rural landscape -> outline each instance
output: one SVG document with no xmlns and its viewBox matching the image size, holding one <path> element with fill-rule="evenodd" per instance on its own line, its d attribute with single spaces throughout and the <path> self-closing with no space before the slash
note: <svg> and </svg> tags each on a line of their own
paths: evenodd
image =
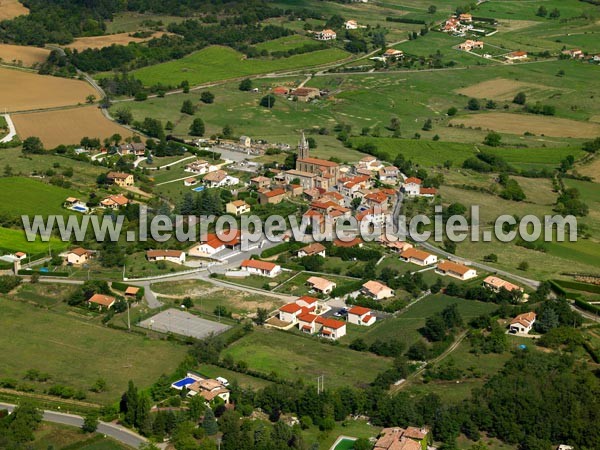
<svg viewBox="0 0 600 450">
<path fill-rule="evenodd" d="M 0 449 L 145 450 L 599 450 L 600 446 L 600 1 L 596 0 L 164 0 L 0 0 L 0 347 Z"/>
</svg>

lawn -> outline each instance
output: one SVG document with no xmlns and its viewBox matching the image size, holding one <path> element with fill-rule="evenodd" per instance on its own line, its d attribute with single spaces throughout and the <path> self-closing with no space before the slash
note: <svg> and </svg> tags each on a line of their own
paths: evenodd
<svg viewBox="0 0 600 450">
<path fill-rule="evenodd" d="M 343 422 L 339 423 L 330 431 L 320 431 L 317 426 L 310 427 L 302 432 L 304 439 L 310 444 L 317 443 L 320 450 L 329 450 L 340 435 L 367 439 L 375 437 L 380 433 L 381 428 L 374 426 L 369 423 L 362 420 L 354 420 L 350 419 Z M 344 448 L 351 449 L 352 447 L 337 446 L 336 450 Z M 346 441 L 341 445 L 346 445 Z"/>
<path fill-rule="evenodd" d="M 35 369 L 50 374 L 52 381 L 45 383 L 26 382 L 35 387 L 35 392 L 42 392 L 53 384 L 66 385 L 86 392 L 87 401 L 105 404 L 115 402 L 126 389 L 128 381 L 133 380 L 141 389 L 150 386 L 161 374 L 173 372 L 186 353 L 186 348 L 170 342 L 149 339 L 137 334 L 131 334 L 104 327 L 76 315 L 44 310 L 0 297 L 0 347 L 5 350 L 0 357 L 0 377 L 21 380 L 28 369 Z M 107 391 L 93 394 L 89 389 L 99 377 L 107 381 Z"/>
<path fill-rule="evenodd" d="M 283 379 L 290 380 L 302 379 L 306 384 L 313 384 L 318 376 L 325 375 L 325 386 L 363 385 L 372 381 L 378 373 L 383 371 L 390 367 L 390 360 L 367 353 L 361 353 L 342 347 L 319 342 L 315 339 L 290 332 L 258 328 L 253 332 L 233 344 L 224 351 L 224 355 L 231 355 L 235 361 L 245 361 L 251 369 L 268 374 L 273 372 Z"/>
<path fill-rule="evenodd" d="M 336 283 L 337 287 L 347 285 L 361 280 L 354 278 L 350 278 L 329 274 L 324 275 L 307 272 L 302 272 L 287 281 L 274 289 L 275 292 L 298 296 L 307 295 L 307 294 L 316 295 L 307 285 L 308 278 L 315 276 L 326 279 L 332 282 Z"/>
<path fill-rule="evenodd" d="M 51 237 L 49 242 L 42 242 L 39 236 L 32 242 L 27 241 L 24 231 L 15 229 L 11 229 L 0 227 L 0 251 L 10 251 L 8 252 L 22 251 L 31 255 L 43 253 L 47 253 L 49 248 L 55 251 L 62 251 L 68 244 L 54 237 Z"/>
<path fill-rule="evenodd" d="M 245 59 L 242 54 L 228 47 L 213 46 L 204 49 L 180 59 L 143 68 L 132 73 L 146 85 L 152 85 L 159 82 L 165 85 L 176 86 L 186 79 L 192 85 L 234 78 L 273 72 L 283 70 L 317 66 L 346 58 L 350 55 L 343 50 L 332 48 L 284 58 L 274 59 Z"/>
<path fill-rule="evenodd" d="M 64 200 L 70 196 L 77 196 L 76 191 L 44 183 L 35 179 L 16 177 L 8 177 L 6 178 L 0 178 L 0 214 L 5 214 L 9 216 L 32 215 L 39 215 L 46 216 L 54 214 L 62 214 L 66 212 L 62 207 Z"/>
<path fill-rule="evenodd" d="M 42 422 L 39 427 L 34 433 L 34 441 L 29 444 L 27 448 L 34 450 L 47 450 L 53 448 L 70 448 L 74 450 L 124 450 L 129 448 L 111 439 L 99 434 L 85 434 L 79 428 L 47 422 Z"/>
</svg>

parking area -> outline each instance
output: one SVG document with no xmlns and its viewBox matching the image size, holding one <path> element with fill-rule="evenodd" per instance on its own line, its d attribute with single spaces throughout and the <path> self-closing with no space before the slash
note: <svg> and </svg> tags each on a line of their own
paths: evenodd
<svg viewBox="0 0 600 450">
<path fill-rule="evenodd" d="M 148 329 L 164 333 L 170 332 L 176 334 L 201 339 L 211 334 L 220 334 L 231 327 L 224 324 L 203 319 L 187 312 L 174 309 L 170 309 L 159 313 L 141 322 L 139 326 Z"/>
</svg>

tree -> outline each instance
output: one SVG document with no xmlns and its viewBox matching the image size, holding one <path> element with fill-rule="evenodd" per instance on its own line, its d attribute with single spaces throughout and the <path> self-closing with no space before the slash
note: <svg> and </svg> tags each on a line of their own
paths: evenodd
<svg viewBox="0 0 600 450">
<path fill-rule="evenodd" d="M 205 91 L 201 93 L 200 99 L 203 103 L 210 104 L 214 103 L 215 96 L 212 92 L 208 91 Z"/>
<path fill-rule="evenodd" d="M 434 5 L 430 5 L 428 8 L 428 13 L 431 14 L 435 14 L 437 11 L 437 7 Z"/>
<path fill-rule="evenodd" d="M 492 147 L 496 147 L 500 145 L 501 143 L 501 135 L 496 132 L 492 131 L 488 133 L 483 142 L 484 144 Z"/>
<path fill-rule="evenodd" d="M 549 17 L 551 19 L 556 19 L 560 18 L 560 11 L 556 8 L 555 8 L 550 12 Z"/>
<path fill-rule="evenodd" d="M 195 118 L 192 123 L 189 130 L 189 134 L 193 136 L 203 136 L 205 132 L 205 126 L 203 120 L 200 118 Z"/>
<path fill-rule="evenodd" d="M 185 114 L 192 115 L 196 114 L 195 113 L 195 108 L 193 103 L 191 100 L 187 99 L 183 103 L 180 111 Z"/>
<path fill-rule="evenodd" d="M 474 111 L 482 109 L 481 108 L 481 106 L 479 100 L 475 98 L 470 98 L 467 104 L 467 109 L 470 110 Z"/>
<path fill-rule="evenodd" d="M 133 121 L 133 115 L 130 108 L 128 107 L 122 107 L 115 111 L 115 118 L 119 123 L 128 125 L 132 123 Z"/>
<path fill-rule="evenodd" d="M 263 325 L 266 321 L 268 318 L 268 310 L 264 308 L 257 308 L 256 321 L 257 325 Z"/>
<path fill-rule="evenodd" d="M 522 271 L 527 271 L 529 268 L 529 263 L 525 261 L 521 261 L 523 262 L 520 262 L 517 268 Z"/>
<path fill-rule="evenodd" d="M 193 307 L 194 305 L 194 303 L 191 297 L 187 296 L 183 298 L 182 305 L 187 309 L 189 309 Z"/>
<path fill-rule="evenodd" d="M 537 16 L 542 17 L 546 17 L 548 14 L 547 8 L 543 5 L 539 7 L 536 13 Z"/>
<path fill-rule="evenodd" d="M 86 103 L 91 104 L 93 104 L 96 100 L 96 96 L 92 94 L 91 94 L 86 97 Z"/>
<path fill-rule="evenodd" d="M 244 91 L 248 91 L 252 90 L 253 86 L 252 80 L 250 79 L 245 79 L 241 81 L 239 85 L 239 90 Z"/>
<path fill-rule="evenodd" d="M 233 133 L 234 133 L 233 129 L 230 124 L 226 124 L 223 128 L 222 130 L 222 134 L 223 138 L 228 139 L 233 137 Z"/>
<path fill-rule="evenodd" d="M 182 87 L 182 92 L 186 94 L 189 93 L 190 87 L 189 81 L 187 80 L 183 80 L 180 84 L 181 89 Z"/>
<path fill-rule="evenodd" d="M 275 96 L 271 94 L 267 94 L 267 95 L 263 97 L 260 101 L 260 106 L 262 106 L 271 109 L 274 105 L 276 100 Z"/>
<path fill-rule="evenodd" d="M 526 102 L 526 94 L 523 92 L 518 92 L 513 99 L 513 103 L 521 105 L 524 105 Z"/>
<path fill-rule="evenodd" d="M 428 118 L 425 122 L 422 128 L 423 131 L 430 131 L 432 128 L 432 120 Z"/>
<path fill-rule="evenodd" d="M 87 433 L 94 433 L 97 429 L 99 423 L 97 415 L 94 411 L 89 413 L 84 416 L 84 421 L 82 426 L 82 430 Z"/>
<path fill-rule="evenodd" d="M 353 442 L 353 450 L 371 450 L 373 447 L 369 440 L 366 438 L 360 438 Z"/>
<path fill-rule="evenodd" d="M 22 152 L 26 154 L 39 154 L 44 153 L 44 148 L 43 144 L 39 138 L 34 136 L 26 138 L 23 142 L 22 147 Z"/>
<path fill-rule="evenodd" d="M 450 107 L 447 111 L 447 115 L 451 117 L 456 115 L 458 111 L 456 107 Z"/>
<path fill-rule="evenodd" d="M 212 410 L 209 406 L 205 411 L 203 420 L 202 424 L 203 428 L 208 436 L 213 436 L 218 432 L 219 428 L 216 419 Z"/>
</svg>

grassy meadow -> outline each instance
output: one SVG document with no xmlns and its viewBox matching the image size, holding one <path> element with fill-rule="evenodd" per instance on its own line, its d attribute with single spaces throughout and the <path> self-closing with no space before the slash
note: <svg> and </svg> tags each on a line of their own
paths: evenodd
<svg viewBox="0 0 600 450">
<path fill-rule="evenodd" d="M 16 177 L 8 177 L 6 178 L 0 178 L 0 212 L 10 216 L 31 215 L 47 215 L 64 213 L 62 206 L 65 199 L 70 196 L 77 196 L 77 192 L 71 189 L 66 189 L 45 183 L 36 179 Z"/>
</svg>

